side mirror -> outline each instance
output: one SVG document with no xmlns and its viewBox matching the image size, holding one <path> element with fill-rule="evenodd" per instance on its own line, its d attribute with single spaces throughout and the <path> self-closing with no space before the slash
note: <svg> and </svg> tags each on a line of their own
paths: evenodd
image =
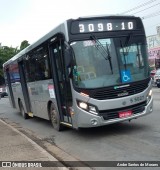
<svg viewBox="0 0 160 170">
<path fill-rule="evenodd" d="M 73 62 L 73 56 L 72 52 L 70 48 L 66 48 L 68 49 L 65 49 L 64 54 L 64 58 L 65 66 L 66 78 L 68 82 L 70 77 L 71 78 L 72 78 L 71 73 L 72 75 L 71 71 L 72 73 L 71 69 Z"/>
<path fill-rule="evenodd" d="M 73 60 L 73 58 L 72 54 L 71 49 L 65 49 L 64 53 L 64 57 L 66 69 L 70 68 Z"/>
</svg>

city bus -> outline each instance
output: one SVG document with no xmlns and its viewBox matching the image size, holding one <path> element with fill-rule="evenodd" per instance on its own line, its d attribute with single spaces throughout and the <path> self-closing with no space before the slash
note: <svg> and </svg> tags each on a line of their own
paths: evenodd
<svg viewBox="0 0 160 170">
<path fill-rule="evenodd" d="M 65 126 L 67 126 L 75 129 L 95 127 L 107 125 L 124 121 L 129 121 L 147 115 L 153 111 L 153 101 L 147 48 L 146 37 L 143 23 L 139 17 L 131 16 L 107 15 L 109 16 L 98 16 L 80 17 L 76 19 L 68 19 L 49 32 L 41 38 L 14 56 L 9 60 L 3 64 L 5 81 L 7 86 L 11 105 L 19 110 L 24 118 L 36 116 L 45 119 L 50 120 L 54 128 L 59 131 Z"/>
</svg>

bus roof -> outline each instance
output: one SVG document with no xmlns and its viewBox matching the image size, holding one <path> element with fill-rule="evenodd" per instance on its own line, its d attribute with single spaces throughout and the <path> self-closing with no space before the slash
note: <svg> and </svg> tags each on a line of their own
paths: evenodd
<svg viewBox="0 0 160 170">
<path fill-rule="evenodd" d="M 35 48 L 41 44 L 46 41 L 50 38 L 51 38 L 58 33 L 65 33 L 64 35 L 66 36 L 66 40 L 68 40 L 68 36 L 66 35 L 68 35 L 66 31 L 67 31 L 67 21 L 64 22 L 53 29 L 45 35 L 32 44 L 27 47 L 14 56 L 6 62 L 3 64 L 3 68 L 4 67 L 14 61 L 21 57 Z"/>
<path fill-rule="evenodd" d="M 64 33 L 65 36 L 67 41 L 69 40 L 67 32 L 67 21 L 72 20 L 87 19 L 91 18 L 95 18 L 112 17 L 135 17 L 132 15 L 123 15 L 119 14 L 115 15 L 111 14 L 109 15 L 99 15 L 85 16 L 72 19 L 69 19 L 65 21 L 56 27 L 54 28 L 49 32 L 38 40 L 24 49 L 24 50 L 21 51 L 6 62 L 3 65 L 3 67 L 7 66 L 7 65 L 21 57 L 32 50 L 36 47 L 38 46 L 49 39 L 50 38 L 54 36 L 55 34 L 60 33 Z"/>
<path fill-rule="evenodd" d="M 108 17 L 136 17 L 133 15 L 128 15 L 124 14 L 126 15 L 120 14 L 105 14 L 107 15 L 103 14 L 101 15 L 95 15 L 87 16 L 83 16 L 76 19 L 81 19 L 94 18 Z"/>
</svg>

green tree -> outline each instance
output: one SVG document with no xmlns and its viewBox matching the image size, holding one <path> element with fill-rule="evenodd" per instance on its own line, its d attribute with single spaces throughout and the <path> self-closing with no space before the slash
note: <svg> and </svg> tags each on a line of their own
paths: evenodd
<svg viewBox="0 0 160 170">
<path fill-rule="evenodd" d="M 28 46 L 30 45 L 27 40 L 23 40 L 25 41 L 22 41 L 20 47 L 20 51 L 24 49 Z"/>
<path fill-rule="evenodd" d="M 0 85 L 3 84 L 4 84 L 3 71 L 3 63 L 4 63 L 12 57 L 18 53 L 18 48 L 16 48 L 5 46 L 0 46 Z"/>
<path fill-rule="evenodd" d="M 27 40 L 25 40 L 21 42 L 20 48 L 19 50 L 17 46 L 16 48 L 5 46 L 1 46 L 1 42 L 0 45 L 0 85 L 4 84 L 3 69 L 3 63 L 4 63 L 15 55 L 19 52 L 25 48 L 30 45 Z"/>
</svg>

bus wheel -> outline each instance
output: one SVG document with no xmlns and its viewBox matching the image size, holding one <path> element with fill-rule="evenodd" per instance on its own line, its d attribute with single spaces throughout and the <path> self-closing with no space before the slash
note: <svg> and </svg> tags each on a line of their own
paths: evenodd
<svg viewBox="0 0 160 170">
<path fill-rule="evenodd" d="M 25 112 L 24 107 L 21 100 L 19 102 L 19 106 L 21 114 L 25 120 L 26 119 L 29 117 Z"/>
<path fill-rule="evenodd" d="M 55 130 L 56 128 L 57 131 L 61 131 L 63 128 L 63 127 L 60 123 L 60 118 L 59 114 L 56 110 L 54 104 L 52 103 L 50 107 L 50 114 L 51 122 Z"/>
</svg>

